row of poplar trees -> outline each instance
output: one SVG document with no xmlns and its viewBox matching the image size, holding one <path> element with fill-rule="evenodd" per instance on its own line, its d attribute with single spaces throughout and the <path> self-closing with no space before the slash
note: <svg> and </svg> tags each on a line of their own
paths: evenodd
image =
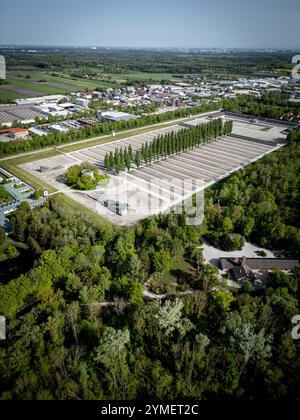
<svg viewBox="0 0 300 420">
<path fill-rule="evenodd" d="M 218 118 L 203 124 L 198 125 L 194 127 L 183 129 L 177 132 L 171 132 L 164 135 L 161 135 L 149 142 L 144 143 L 134 154 L 131 145 L 127 148 L 117 149 L 113 152 L 106 153 L 104 161 L 104 166 L 107 171 L 114 171 L 118 173 L 128 170 L 129 171 L 132 167 L 139 168 L 143 165 L 148 165 L 154 162 L 186 151 L 212 141 L 220 137 L 228 135 L 232 132 L 233 125 L 232 121 L 228 120 L 223 123 L 222 118 Z"/>
</svg>

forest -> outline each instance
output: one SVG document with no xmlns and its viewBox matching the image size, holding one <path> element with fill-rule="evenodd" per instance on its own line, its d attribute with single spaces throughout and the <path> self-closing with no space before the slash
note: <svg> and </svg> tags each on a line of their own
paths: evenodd
<svg viewBox="0 0 300 420">
<path fill-rule="evenodd" d="M 238 233 L 247 239 L 255 242 L 264 247 L 277 250 L 279 256 L 295 257 L 300 258 L 300 157 L 300 129 L 291 131 L 288 137 L 288 146 L 282 148 L 275 153 L 272 153 L 241 171 L 239 171 L 223 182 L 218 183 L 206 191 L 205 229 L 207 238 L 216 246 L 225 249 L 228 245 L 228 236 L 232 233 Z"/>
<path fill-rule="evenodd" d="M 25 208 L 11 216 L 14 239 L 27 245 L 22 254 L 14 262 L 21 274 L 0 280 L 0 313 L 7 315 L 7 339 L 0 342 L 0 396 L 1 400 L 24 399 L 156 399 L 284 399 L 295 399 L 300 397 L 300 342 L 292 338 L 292 318 L 300 312 L 300 269 L 289 275 L 276 271 L 269 275 L 266 289 L 229 293 L 217 275 L 214 267 L 204 263 L 201 252 L 201 236 L 211 231 L 239 231 L 252 240 L 267 246 L 278 245 L 282 253 L 295 256 L 299 250 L 299 131 L 294 131 L 289 137 L 288 145 L 242 170 L 206 192 L 207 212 L 203 226 L 186 226 L 184 215 L 164 214 L 148 218 L 131 228 L 118 228 L 95 219 L 67 205 L 60 195 L 52 197 L 43 207 L 30 211 Z M 185 278 L 194 292 L 182 296 L 170 295 L 161 300 L 145 298 L 142 291 L 145 283 L 152 275 L 159 279 L 178 255 L 188 261 L 194 269 Z M 28 266 L 21 271 L 25 260 Z"/>
</svg>

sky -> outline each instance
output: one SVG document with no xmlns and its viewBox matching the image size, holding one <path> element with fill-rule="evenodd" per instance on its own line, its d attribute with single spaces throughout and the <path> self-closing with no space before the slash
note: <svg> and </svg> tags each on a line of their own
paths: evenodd
<svg viewBox="0 0 300 420">
<path fill-rule="evenodd" d="M 134 47 L 222 48 L 299 48 L 300 6 L 299 0 L 170 0 L 28 0 L 0 0 L 0 45 L 73 46 Z"/>
</svg>

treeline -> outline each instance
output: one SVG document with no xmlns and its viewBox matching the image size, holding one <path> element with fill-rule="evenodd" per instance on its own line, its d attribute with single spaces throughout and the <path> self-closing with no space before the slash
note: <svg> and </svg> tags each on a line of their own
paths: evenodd
<svg viewBox="0 0 300 420">
<path fill-rule="evenodd" d="M 226 120 L 223 126 L 222 118 L 218 118 L 203 124 L 198 125 L 194 127 L 183 129 L 177 132 L 172 132 L 159 136 L 148 143 L 143 144 L 141 148 L 136 151 L 134 156 L 131 146 L 121 149 L 117 149 L 113 152 L 106 153 L 104 160 L 104 166 L 107 171 L 115 170 L 118 173 L 126 169 L 129 171 L 134 163 L 137 169 L 143 164 L 147 165 L 159 160 L 167 158 L 194 148 L 211 141 L 219 137 L 229 135 L 232 131 L 233 124 L 231 120 Z"/>
<path fill-rule="evenodd" d="M 126 130 L 138 128 L 171 120 L 179 118 L 184 118 L 204 112 L 214 111 L 220 109 L 220 104 L 214 103 L 209 103 L 211 104 L 201 105 L 196 107 L 180 109 L 162 114 L 154 114 L 131 120 L 125 121 L 118 121 L 113 123 L 105 122 L 96 124 L 92 126 L 83 127 L 77 130 L 73 129 L 66 133 L 52 132 L 45 136 L 33 136 L 32 140 L 5 142 L 0 142 L 0 156 L 6 156 L 43 148 L 72 142 L 76 141 L 110 134 L 114 131 L 118 132 Z"/>
<path fill-rule="evenodd" d="M 188 52 L 175 51 L 123 50 L 108 51 L 104 49 L 100 49 L 91 51 L 87 49 L 79 49 L 75 51 L 71 49 L 65 49 L 58 51 L 47 50 L 47 54 L 40 50 L 33 55 L 26 51 L 6 49 L 2 51 L 6 58 L 9 70 L 27 69 L 31 68 L 42 71 L 56 72 L 80 75 L 84 77 L 87 74 L 102 75 L 109 74 L 134 73 L 138 71 L 150 73 L 166 73 L 166 79 L 170 78 L 170 74 L 176 75 L 193 74 L 199 75 L 204 74 L 220 77 L 227 76 L 236 77 L 240 75 L 256 74 L 260 76 L 263 71 L 274 74 L 274 70 L 291 67 L 292 52 L 248 52 L 241 51 L 228 53 L 192 50 Z M 145 78 L 152 78 L 147 74 Z"/>
</svg>

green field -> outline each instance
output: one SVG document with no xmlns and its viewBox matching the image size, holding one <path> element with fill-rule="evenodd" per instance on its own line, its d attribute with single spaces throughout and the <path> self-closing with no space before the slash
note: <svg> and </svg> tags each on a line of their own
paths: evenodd
<svg viewBox="0 0 300 420">
<path fill-rule="evenodd" d="M 115 75 L 108 75 L 110 76 L 115 80 L 120 82 L 120 81 L 141 80 L 146 80 L 150 79 L 154 81 L 168 80 L 172 80 L 174 81 L 179 79 L 179 77 L 176 77 L 169 73 L 152 73 L 140 72 L 136 72 L 134 73 L 123 73 Z"/>
<path fill-rule="evenodd" d="M 60 202 L 67 205 L 69 207 L 76 211 L 80 211 L 81 214 L 86 216 L 87 217 L 92 219 L 94 223 L 102 225 L 112 226 L 112 222 L 97 214 L 90 210 L 86 207 L 77 201 L 74 201 L 73 199 L 62 193 L 59 193 L 52 196 L 52 200 L 54 200 L 59 203 Z"/>
<path fill-rule="evenodd" d="M 22 94 L 7 90 L 7 89 L 0 87 L 0 101 L 2 102 L 13 101 L 14 99 L 23 98 L 27 96 L 23 94 Z"/>
<path fill-rule="evenodd" d="M 26 79 L 22 80 L 11 78 L 6 79 L 8 80 L 9 84 L 18 87 L 33 90 L 38 92 L 36 93 L 47 94 L 54 94 L 59 93 L 60 89 L 61 88 L 57 88 L 50 86 L 48 86 L 47 83 L 42 83 L 31 81 L 31 79 Z"/>
</svg>

